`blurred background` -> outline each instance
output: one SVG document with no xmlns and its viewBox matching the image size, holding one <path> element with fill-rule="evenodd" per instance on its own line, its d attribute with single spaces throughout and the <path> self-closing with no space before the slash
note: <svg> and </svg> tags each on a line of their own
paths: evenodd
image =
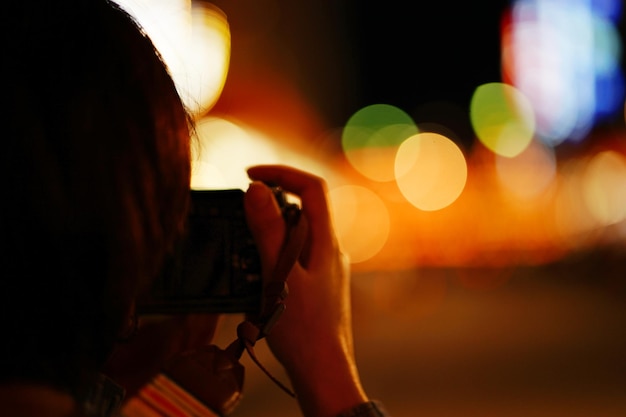
<svg viewBox="0 0 626 417">
<path fill-rule="evenodd" d="M 246 188 L 245 167 L 259 163 L 284 163 L 326 177 L 338 238 L 352 262 L 356 349 L 364 384 L 370 396 L 382 399 L 393 416 L 626 416 L 626 117 L 624 67 L 624 4 L 616 0 L 535 0 L 459 2 L 232 0 L 207 2 L 184 0 L 119 0 L 142 23 L 164 57 L 197 123 L 192 186 L 196 188 Z M 293 416 L 298 406 L 246 358 L 247 375 L 245 397 L 233 416 Z M 229 343 L 241 317 L 227 316 L 218 342 Z M 285 378 L 261 342 L 258 348 L 261 361 L 276 375 Z"/>
</svg>

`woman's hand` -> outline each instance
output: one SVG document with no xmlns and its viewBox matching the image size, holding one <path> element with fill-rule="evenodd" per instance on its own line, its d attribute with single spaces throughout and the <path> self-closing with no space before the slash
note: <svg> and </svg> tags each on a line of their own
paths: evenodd
<svg viewBox="0 0 626 417">
<path fill-rule="evenodd" d="M 289 295 L 285 301 L 286 309 L 267 337 L 268 346 L 287 371 L 297 395 L 303 413 L 307 416 L 333 416 L 344 410 L 367 400 L 360 382 L 354 358 L 350 298 L 350 278 L 347 260 L 340 251 L 333 229 L 329 211 L 325 181 L 318 177 L 289 167 L 271 165 L 251 167 L 247 172 L 253 181 L 246 194 L 245 207 L 249 226 L 258 246 L 262 261 L 264 278 L 268 279 L 278 258 L 285 235 L 285 224 L 278 206 L 271 191 L 264 183 L 273 183 L 301 198 L 302 214 L 308 223 L 308 233 L 304 248 L 288 279 Z"/>
</svg>

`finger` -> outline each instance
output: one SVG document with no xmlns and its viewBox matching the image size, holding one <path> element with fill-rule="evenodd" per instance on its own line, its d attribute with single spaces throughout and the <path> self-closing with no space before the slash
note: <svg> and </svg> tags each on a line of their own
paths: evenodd
<svg viewBox="0 0 626 417">
<path fill-rule="evenodd" d="M 285 234 L 285 226 L 281 211 L 270 188 L 264 184 L 258 181 L 254 181 L 250 185 L 244 197 L 244 207 L 249 228 L 257 246 L 257 249 L 261 258 L 263 276 L 268 277 L 276 264 Z"/>
<path fill-rule="evenodd" d="M 315 175 L 289 167 L 280 165 L 261 165 L 248 168 L 248 175 L 253 179 L 277 184 L 287 191 L 298 195 L 302 202 L 302 210 L 310 225 L 311 250 L 315 251 L 315 246 L 328 247 L 334 240 L 327 197 L 327 185 L 323 179 Z"/>
</svg>

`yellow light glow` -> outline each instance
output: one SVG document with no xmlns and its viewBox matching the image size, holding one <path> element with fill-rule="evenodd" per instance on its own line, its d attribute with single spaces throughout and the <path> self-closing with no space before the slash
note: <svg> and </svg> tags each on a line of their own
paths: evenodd
<svg viewBox="0 0 626 417">
<path fill-rule="evenodd" d="M 192 151 L 192 173 L 191 188 L 246 188 L 249 182 L 245 170 L 248 166 L 259 163 L 276 163 L 278 159 L 275 149 L 264 137 L 247 130 L 230 121 L 214 117 L 204 118 L 198 123 L 196 128 L 197 140 L 193 142 Z"/>
<path fill-rule="evenodd" d="M 329 197 L 337 237 L 341 248 L 349 257 L 351 263 L 362 262 L 371 258 L 379 252 L 387 240 L 390 228 L 390 220 L 388 211 L 382 200 L 372 191 L 362 186 L 350 185 L 343 185 L 330 190 Z"/>
<path fill-rule="evenodd" d="M 192 142 L 192 169 L 191 188 L 196 189 L 247 188 L 249 181 L 245 170 L 251 166 L 261 164 L 283 164 L 287 161 L 293 166 L 324 177 L 328 176 L 323 167 L 316 161 L 312 160 L 305 156 L 294 152 L 282 146 L 276 146 L 276 142 L 258 131 L 222 118 L 205 116 L 197 123 L 195 136 Z"/>
<path fill-rule="evenodd" d="M 210 3 L 194 2 L 183 0 L 115 0 L 118 4 L 136 18 L 152 41 L 164 60 L 174 81 L 183 101 L 190 112 L 198 118 L 214 105 L 222 91 L 228 70 L 230 57 L 230 30 L 225 14 L 218 8 Z"/>
<path fill-rule="evenodd" d="M 182 69 L 179 77 L 173 76 L 178 79 L 177 84 L 190 111 L 198 116 L 204 114 L 215 104 L 221 93 L 226 80 L 230 58 L 230 30 L 225 14 L 215 6 L 204 2 L 195 2 L 192 11 L 192 27 L 191 34 L 187 47 L 185 65 Z M 185 84 L 188 90 L 184 92 Z"/>
<path fill-rule="evenodd" d="M 413 136 L 404 141 L 399 147 L 395 164 L 396 181 L 399 188 L 406 199 L 417 208 L 427 211 L 439 210 L 451 204 L 459 197 L 465 186 L 467 178 L 467 163 L 461 150 L 454 142 L 442 135 L 429 132 L 425 132 Z"/>
</svg>

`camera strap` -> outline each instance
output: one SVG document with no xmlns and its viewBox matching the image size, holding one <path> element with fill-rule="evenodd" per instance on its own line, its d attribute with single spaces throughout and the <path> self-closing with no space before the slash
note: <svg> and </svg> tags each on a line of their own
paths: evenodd
<svg viewBox="0 0 626 417">
<path fill-rule="evenodd" d="M 292 269 L 299 257 L 304 245 L 307 229 L 307 223 L 300 210 L 296 205 L 288 205 L 283 213 L 286 226 L 286 235 L 273 274 L 264 286 L 263 300 L 260 313 L 257 317 L 248 318 L 237 326 L 237 339 L 228 346 L 226 350 L 239 358 L 245 350 L 257 366 L 277 385 L 290 396 L 295 397 L 295 393 L 275 377 L 261 364 L 254 351 L 254 347 L 257 341 L 269 334 L 271 330 L 282 314 L 285 309 L 284 301 L 288 295 L 287 279 Z"/>
</svg>

